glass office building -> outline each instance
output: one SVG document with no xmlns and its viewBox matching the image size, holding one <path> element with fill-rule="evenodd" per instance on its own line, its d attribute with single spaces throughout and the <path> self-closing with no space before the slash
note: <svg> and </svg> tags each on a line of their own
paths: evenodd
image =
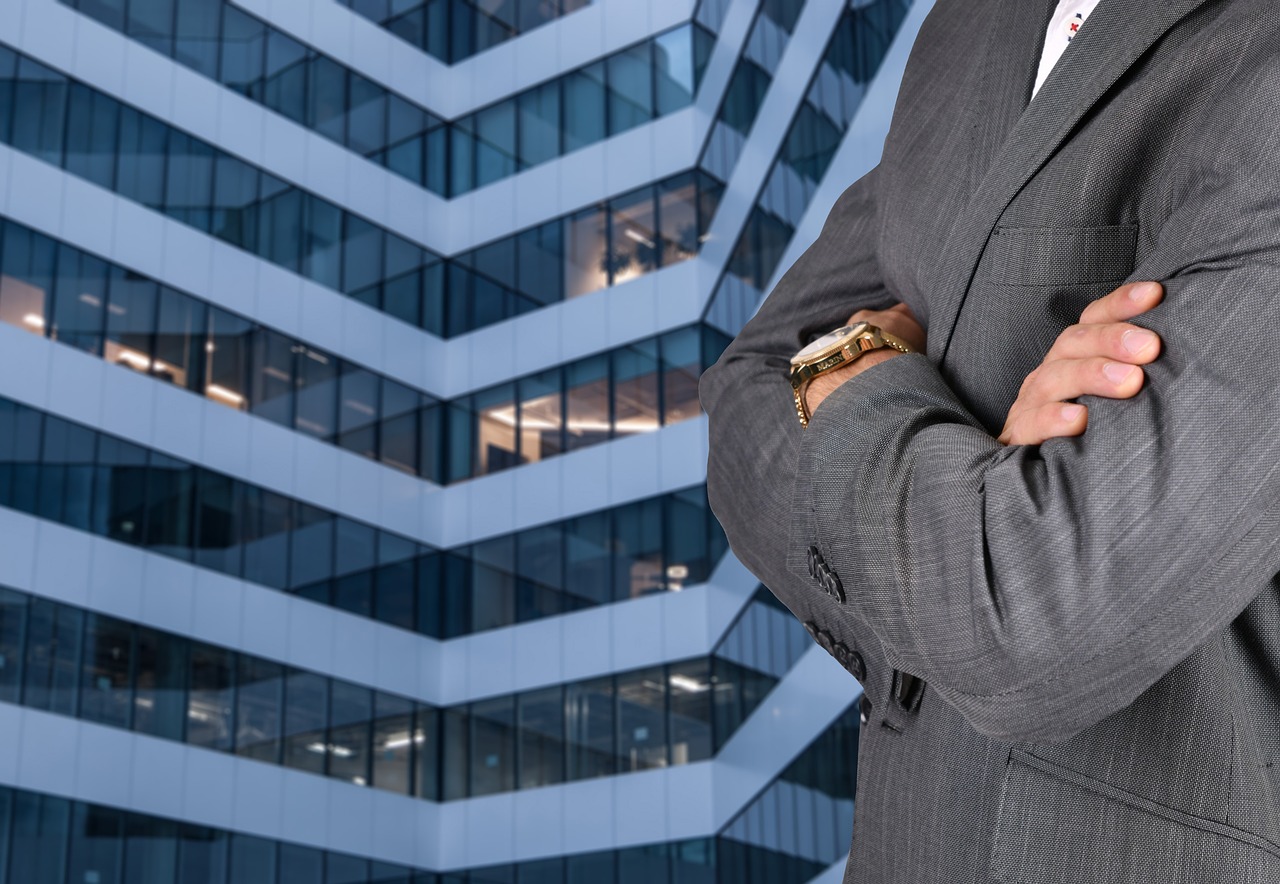
<svg viewBox="0 0 1280 884">
<path fill-rule="evenodd" d="M 774 282 L 813 238 L 841 189 L 876 163 L 907 53 L 929 0 L 10 0 L 0 18 L 0 884 L 698 884 L 839 881 L 852 827 L 860 708 L 858 684 L 735 559 L 706 501 L 706 428 L 696 385 Z"/>
</svg>

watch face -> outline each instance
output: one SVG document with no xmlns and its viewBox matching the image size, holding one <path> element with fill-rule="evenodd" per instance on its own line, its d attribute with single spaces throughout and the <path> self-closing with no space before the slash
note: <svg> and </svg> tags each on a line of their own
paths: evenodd
<svg viewBox="0 0 1280 884">
<path fill-rule="evenodd" d="M 826 334 L 810 343 L 793 356 L 791 362 L 796 363 L 806 361 L 814 355 L 846 338 L 865 323 L 860 323 L 854 326 L 844 326 Z"/>
<path fill-rule="evenodd" d="M 850 327 L 845 326 L 828 333 L 815 340 L 802 349 L 793 357 L 793 361 L 799 361 L 804 360 L 843 338 L 848 334 Z"/>
</svg>

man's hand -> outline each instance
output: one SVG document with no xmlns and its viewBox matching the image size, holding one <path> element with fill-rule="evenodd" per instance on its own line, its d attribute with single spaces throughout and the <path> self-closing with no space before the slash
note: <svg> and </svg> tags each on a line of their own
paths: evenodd
<svg viewBox="0 0 1280 884">
<path fill-rule="evenodd" d="M 926 334 L 907 305 L 900 302 L 885 310 L 860 310 L 852 314 L 845 325 L 852 325 L 864 321 L 874 324 L 906 341 L 914 350 L 924 353 L 926 348 Z M 822 401 L 843 383 L 874 365 L 900 354 L 897 350 L 886 347 L 863 355 L 848 365 L 829 371 L 814 378 L 806 389 L 805 400 L 810 415 L 814 414 Z"/>
<path fill-rule="evenodd" d="M 1041 364 L 1026 377 L 997 440 L 1006 445 L 1037 445 L 1050 438 L 1081 435 L 1087 426 L 1087 407 L 1066 401 L 1087 394 L 1119 399 L 1132 397 L 1142 388 L 1145 374 L 1139 366 L 1155 361 L 1160 352 L 1160 336 L 1125 321 L 1155 307 L 1163 299 L 1163 287 L 1154 281 L 1128 284 L 1089 304 L 1081 314 L 1080 323 L 1063 330 Z"/>
</svg>

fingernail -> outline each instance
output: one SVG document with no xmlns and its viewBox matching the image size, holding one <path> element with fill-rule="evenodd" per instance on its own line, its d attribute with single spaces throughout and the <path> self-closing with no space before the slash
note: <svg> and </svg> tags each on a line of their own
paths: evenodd
<svg viewBox="0 0 1280 884">
<path fill-rule="evenodd" d="M 1061 409 L 1061 416 L 1063 420 L 1072 421 L 1078 418 L 1084 411 L 1084 406 L 1076 404 L 1066 404 Z"/>
<path fill-rule="evenodd" d="M 1130 378 L 1132 374 L 1137 368 L 1134 366 L 1122 363 L 1108 362 L 1103 368 L 1103 372 L 1107 379 L 1114 383 L 1118 384 L 1123 382 Z"/>
<path fill-rule="evenodd" d="M 1137 354 L 1143 352 L 1155 343 L 1156 335 L 1149 331 L 1142 329 L 1131 329 L 1123 333 L 1121 342 L 1124 349 L 1131 354 Z"/>
<path fill-rule="evenodd" d="M 1161 288 L 1160 284 L 1155 282 L 1145 282 L 1134 285 L 1129 292 L 1129 298 L 1133 301 L 1143 301 L 1153 296 L 1159 292 Z"/>
</svg>

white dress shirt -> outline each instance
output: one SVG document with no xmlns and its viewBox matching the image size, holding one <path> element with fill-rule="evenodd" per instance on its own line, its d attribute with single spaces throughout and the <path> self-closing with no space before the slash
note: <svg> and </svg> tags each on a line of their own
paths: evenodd
<svg viewBox="0 0 1280 884">
<path fill-rule="evenodd" d="M 1060 0 L 1050 21 L 1047 31 L 1042 55 L 1032 94 L 1033 98 L 1085 20 L 1101 0 Z"/>
</svg>

